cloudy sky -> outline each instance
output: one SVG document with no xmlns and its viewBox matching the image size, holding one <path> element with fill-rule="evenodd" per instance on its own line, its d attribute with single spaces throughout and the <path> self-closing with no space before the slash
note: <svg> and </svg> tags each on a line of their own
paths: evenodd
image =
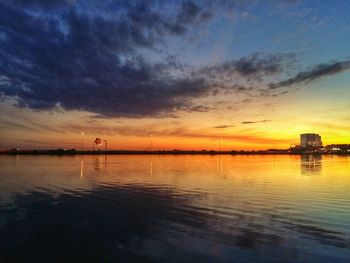
<svg viewBox="0 0 350 263">
<path fill-rule="evenodd" d="M 149 149 L 151 137 L 155 149 L 217 149 L 219 138 L 223 149 L 263 149 L 275 147 L 285 148 L 298 143 L 299 133 L 308 132 L 320 133 L 325 144 L 350 142 L 350 3 L 346 0 L 204 0 L 200 1 L 190 0 L 95 0 L 0 0 L 0 144 L 0 148 L 16 147 L 23 148 L 80 148 L 82 130 L 86 149 L 91 147 L 95 137 L 107 139 L 110 149 Z"/>
</svg>

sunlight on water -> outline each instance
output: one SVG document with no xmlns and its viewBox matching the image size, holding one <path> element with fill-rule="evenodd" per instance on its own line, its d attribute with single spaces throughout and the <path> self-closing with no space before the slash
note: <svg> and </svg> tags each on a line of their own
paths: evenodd
<svg viewBox="0 0 350 263">
<path fill-rule="evenodd" d="M 331 156 L 207 156 L 110 156 L 99 155 L 95 156 L 0 156 L 0 258 L 9 261 L 54 261 L 115 260 L 143 262 L 265 262 L 269 261 L 286 262 L 350 262 L 350 158 Z"/>
</svg>

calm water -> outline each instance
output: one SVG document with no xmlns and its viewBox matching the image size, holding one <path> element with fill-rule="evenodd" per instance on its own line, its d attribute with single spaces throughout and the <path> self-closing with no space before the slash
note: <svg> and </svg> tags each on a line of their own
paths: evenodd
<svg viewBox="0 0 350 263">
<path fill-rule="evenodd" d="M 350 262 L 350 157 L 275 156 L 65 156 L 0 156 L 0 262 L 319 262 Z"/>
</svg>

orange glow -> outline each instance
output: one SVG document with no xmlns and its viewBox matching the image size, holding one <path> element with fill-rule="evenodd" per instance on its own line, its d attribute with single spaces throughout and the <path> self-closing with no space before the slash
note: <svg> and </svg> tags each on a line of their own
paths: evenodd
<svg viewBox="0 0 350 263">
<path fill-rule="evenodd" d="M 154 150 L 170 150 L 174 149 L 185 150 L 218 150 L 219 146 L 218 140 L 221 139 L 221 150 L 262 150 L 272 148 L 287 149 L 292 144 L 299 144 L 299 134 L 307 132 L 314 132 L 320 134 L 325 145 L 340 143 L 350 143 L 350 129 L 349 120 L 345 109 L 350 110 L 350 106 L 347 101 L 330 111 L 327 105 L 316 110 L 312 103 L 297 100 L 298 93 L 288 99 L 288 108 L 285 101 L 280 99 L 265 105 L 265 113 L 260 116 L 256 116 L 256 106 L 248 104 L 243 106 L 238 110 L 228 111 L 224 114 L 217 112 L 182 114 L 181 118 L 147 119 L 97 119 L 91 118 L 91 114 L 80 112 L 72 112 L 66 113 L 54 112 L 38 113 L 28 110 L 17 111 L 11 107 L 1 106 L 1 111 L 5 114 L 1 115 L 0 130 L 2 140 L 0 148 L 43 149 L 52 148 L 81 149 L 83 140 L 85 150 L 92 149 L 94 140 L 98 137 L 108 141 L 108 149 L 149 150 L 152 142 Z M 257 102 L 257 107 L 262 104 Z"/>
</svg>

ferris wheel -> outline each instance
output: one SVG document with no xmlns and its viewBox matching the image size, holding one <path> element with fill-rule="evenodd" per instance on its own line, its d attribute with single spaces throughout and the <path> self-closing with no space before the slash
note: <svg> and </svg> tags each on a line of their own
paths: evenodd
<svg viewBox="0 0 350 263">
<path fill-rule="evenodd" d="M 105 151 L 107 151 L 107 140 L 102 140 L 102 139 L 97 137 L 94 141 L 93 146 L 93 150 L 95 150 L 95 146 L 97 148 L 103 146 L 103 143 L 105 147 Z"/>
</svg>

